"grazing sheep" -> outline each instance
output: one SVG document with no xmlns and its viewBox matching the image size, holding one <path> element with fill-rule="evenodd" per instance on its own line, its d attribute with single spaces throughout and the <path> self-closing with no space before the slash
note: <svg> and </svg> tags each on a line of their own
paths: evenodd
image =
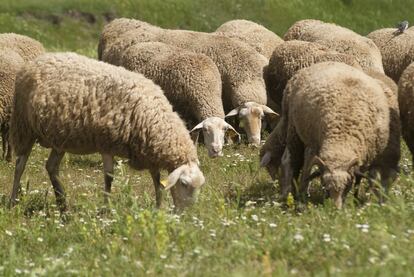
<svg viewBox="0 0 414 277">
<path fill-rule="evenodd" d="M 389 127 L 390 133 L 387 145 L 383 153 L 382 158 L 379 156 L 377 160 L 384 159 L 381 161 L 385 164 L 389 164 L 393 168 L 398 169 L 397 165 L 400 158 L 400 137 L 401 131 L 399 115 L 398 96 L 397 87 L 393 80 L 388 77 L 384 74 L 374 70 L 368 70 L 364 72 L 369 76 L 375 79 L 382 88 L 385 94 L 389 108 L 389 117 L 390 115 Z M 286 145 L 286 141 L 288 129 L 288 113 L 284 112 L 276 128 L 271 133 L 260 151 L 260 165 L 266 168 L 273 180 L 275 180 L 281 164 L 283 155 Z M 293 167 L 297 171 L 292 175 L 296 176 L 299 174 L 299 170 L 303 165 L 305 159 L 296 159 Z M 282 196 L 286 197 L 287 193 L 291 191 L 291 186 L 289 184 L 282 187 Z M 287 111 L 289 107 L 289 95 L 283 99 L 283 105 L 282 109 Z M 304 151 L 305 154 L 312 155 L 311 151 L 306 152 L 299 142 L 299 151 L 302 156 Z M 297 134 L 290 129 L 291 133 L 291 140 L 298 140 Z M 301 181 L 305 183 L 306 176 L 304 176 Z M 357 179 L 356 184 L 360 183 Z M 360 176 L 356 176 L 360 180 Z M 287 90 L 288 94 L 291 91 Z"/>
<path fill-rule="evenodd" d="M 359 70 L 342 63 L 327 62 L 316 64 L 308 68 L 300 70 L 288 83 L 286 89 L 288 108 L 283 112 L 288 114 L 287 146 L 282 158 L 282 187 L 289 187 L 293 178 L 297 177 L 298 168 L 295 168 L 297 161 L 304 160 L 301 187 L 302 194 L 307 188 L 307 184 L 310 171 L 314 164 L 318 165 L 320 170 L 322 183 L 329 192 L 337 207 L 341 208 L 346 193 L 352 185 L 358 172 L 369 170 L 371 176 L 379 172 L 384 189 L 388 188 L 390 182 L 395 179 L 398 168 L 398 159 L 389 161 L 385 155 L 399 156 L 399 151 L 393 147 L 389 150 L 390 140 L 390 109 L 387 96 L 393 94 L 390 88 L 384 83 L 370 77 Z"/>
<path fill-rule="evenodd" d="M 316 42 L 340 53 L 351 55 L 355 58 L 364 70 L 370 68 L 383 73 L 384 71 L 382 63 L 381 53 L 373 41 L 354 32 L 346 28 L 337 25 L 316 20 L 301 20 L 292 25 L 286 33 L 284 37 L 285 40 L 300 40 L 312 42 Z"/>
<path fill-rule="evenodd" d="M 113 156 L 128 158 L 132 167 L 138 169 L 149 169 L 153 178 L 156 194 L 156 203 L 159 208 L 162 203 L 161 185 L 165 184 L 166 189 L 170 188 L 176 208 L 182 208 L 194 202 L 198 188 L 204 183 L 204 177 L 198 166 L 198 160 L 195 147 L 183 122 L 174 111 L 160 88 L 140 74 L 130 72 L 125 69 L 100 62 L 72 53 L 51 53 L 46 54 L 27 64 L 18 73 L 16 79 L 16 93 L 10 128 L 10 134 L 17 157 L 11 203 L 15 205 L 21 177 L 33 144 L 37 141 L 44 147 L 52 148 L 46 167 L 53 186 L 59 207 L 65 209 L 65 193 L 58 177 L 59 165 L 65 152 L 80 154 L 89 154 L 98 152 L 102 155 L 105 180 L 105 195 L 110 194 L 113 169 Z M 166 182 L 160 182 L 160 169 L 167 169 L 170 173 Z"/>
<path fill-rule="evenodd" d="M 292 191 L 292 179 L 298 177 L 302 167 L 302 176 L 299 189 L 302 195 L 306 190 L 311 177 L 310 170 L 314 164 L 319 166 L 323 184 L 328 188 L 338 208 L 342 206 L 343 198 L 349 190 L 354 180 L 358 183 L 361 177 L 361 172 L 370 170 L 370 177 L 374 177 L 378 171 L 381 175 L 381 181 L 384 187 L 388 188 L 388 183 L 394 179 L 398 170 L 398 161 L 400 156 L 399 137 L 398 107 L 394 106 L 397 98 L 394 90 L 384 75 L 372 78 L 357 69 L 341 63 L 326 62 L 313 65 L 308 68 L 300 70 L 288 83 L 283 100 L 283 113 L 278 125 L 265 144 L 261 153 L 261 165 L 266 167 L 273 179 L 281 164 L 281 188 L 282 198 L 286 198 L 288 193 Z M 389 122 L 391 117 L 396 122 Z M 386 108 L 382 107 L 385 100 Z M 372 126 L 373 121 L 376 125 Z"/>
<path fill-rule="evenodd" d="M 373 41 L 381 51 L 382 58 L 385 74 L 392 78 L 396 82 L 398 82 L 401 75 L 406 67 L 414 61 L 414 28 L 410 28 L 402 33 L 396 32 L 396 28 L 387 28 L 374 31 L 366 36 Z"/>
<path fill-rule="evenodd" d="M 414 104 L 414 63 L 411 63 L 404 71 L 402 74 L 398 84 L 398 98 L 400 111 L 400 115 L 402 128 L 402 135 L 413 157 L 413 168 L 414 166 Z"/>
<path fill-rule="evenodd" d="M 191 31 L 164 29 L 136 20 L 122 18 L 117 19 L 106 25 L 101 35 L 98 55 L 103 60 L 107 60 L 112 55 L 118 55 L 130 46 L 140 42 L 157 41 L 209 56 L 216 65 L 221 75 L 223 90 L 223 105 L 228 117 L 238 115 L 244 123 L 243 125 L 250 143 L 260 145 L 261 118 L 267 115 L 271 118 L 278 115 L 266 106 L 267 98 L 265 85 L 263 77 L 263 72 L 268 63 L 266 58 L 244 43 L 218 35 Z"/>
<path fill-rule="evenodd" d="M 11 108 L 11 104 L 14 93 L 14 89 L 15 75 L 20 68 L 24 63 L 33 59 L 44 52 L 43 46 L 37 41 L 29 37 L 12 33 L 7 33 L 3 34 L 0 34 L 0 130 L 2 138 L 3 158 L 11 162 L 12 151 L 8 137 L 9 124 Z"/>
<path fill-rule="evenodd" d="M 353 56 L 343 54 L 330 50 L 326 47 L 315 43 L 304 41 L 292 40 L 279 44 L 275 49 L 270 59 L 268 67 L 266 71 L 266 77 L 265 79 L 268 92 L 268 97 L 274 101 L 279 108 L 276 112 L 280 112 L 281 103 L 282 103 L 283 92 L 287 82 L 298 70 L 311 66 L 312 64 L 329 61 L 341 62 L 360 68 L 358 63 Z"/>
<path fill-rule="evenodd" d="M 270 58 L 276 46 L 284 41 L 277 35 L 263 26 L 254 22 L 246 20 L 232 20 L 223 24 L 216 29 L 215 33 L 221 35 L 247 43 L 249 45 L 257 51 L 268 59 Z"/>
<path fill-rule="evenodd" d="M 197 123 L 191 131 L 196 133 L 203 132 L 204 140 L 206 146 L 210 157 L 223 156 L 222 150 L 224 143 L 224 138 L 226 133 L 233 137 L 239 135 L 230 124 L 224 121 L 224 113 L 221 96 L 222 91 L 220 74 L 217 68 L 210 58 L 202 54 L 198 54 L 159 42 L 146 42 L 144 43 L 138 43 L 127 48 L 123 53 L 117 52 L 120 56 L 115 55 L 107 56 L 103 60 L 112 64 L 122 66 L 129 70 L 137 72 L 142 74 L 153 81 L 162 88 L 166 96 L 177 112 L 190 124 Z"/>
</svg>

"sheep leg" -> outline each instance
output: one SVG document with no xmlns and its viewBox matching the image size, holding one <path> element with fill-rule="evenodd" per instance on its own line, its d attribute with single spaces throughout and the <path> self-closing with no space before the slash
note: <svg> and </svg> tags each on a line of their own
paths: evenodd
<svg viewBox="0 0 414 277">
<path fill-rule="evenodd" d="M 164 195 L 160 181 L 160 172 L 158 171 L 151 171 L 151 175 L 153 180 L 155 190 L 156 202 L 156 206 L 158 209 L 162 208 L 163 203 Z"/>
<path fill-rule="evenodd" d="M 288 148 L 286 148 L 282 157 L 281 167 L 280 182 L 281 197 L 283 201 L 287 199 L 289 193 L 291 192 L 292 188 L 293 174 L 293 170 L 291 160 L 291 156 L 290 152 Z"/>
<path fill-rule="evenodd" d="M 30 154 L 30 150 L 29 152 L 22 155 L 17 156 L 16 162 L 14 175 L 14 179 L 12 191 L 10 199 L 10 207 L 13 207 L 17 202 L 17 197 L 21 186 L 20 184 L 20 180 L 25 168 L 28 158 Z"/>
<path fill-rule="evenodd" d="M 7 129 L 5 137 L 7 139 L 5 139 L 7 151 L 6 152 L 6 160 L 7 162 L 11 162 L 11 158 L 13 153 L 13 147 L 12 149 L 11 144 L 9 140 L 9 130 L 7 126 Z"/>
<path fill-rule="evenodd" d="M 109 203 L 109 196 L 111 192 L 111 187 L 113 179 L 113 170 L 114 166 L 113 161 L 113 156 L 108 154 L 102 154 L 103 165 L 104 171 L 104 183 L 105 181 L 104 190 L 104 203 L 107 204 Z"/>
<path fill-rule="evenodd" d="M 312 168 L 313 163 L 312 165 L 314 155 L 312 150 L 310 148 L 306 148 L 304 157 L 305 156 L 300 185 L 299 197 L 303 197 L 305 200 L 308 193 L 309 183 L 309 179 Z"/>
<path fill-rule="evenodd" d="M 65 152 L 58 152 L 57 150 L 53 149 L 52 150 L 46 163 L 46 169 L 49 175 L 55 194 L 57 204 L 62 213 L 66 210 L 66 204 L 65 193 L 63 187 L 59 178 L 59 169 L 60 163 L 62 159 L 64 156 Z"/>
<path fill-rule="evenodd" d="M 381 195 L 380 203 L 383 203 L 384 201 L 384 194 L 387 195 L 388 193 L 389 188 L 393 182 L 394 182 L 397 177 L 397 171 L 393 169 L 381 169 L 380 171 L 381 179 L 381 183 L 383 191 L 383 192 Z"/>
<path fill-rule="evenodd" d="M 369 172 L 369 177 L 370 175 L 369 182 L 369 186 L 372 191 L 376 196 L 378 199 L 379 203 L 382 203 L 383 201 L 383 196 L 384 192 L 382 189 L 382 183 L 381 172 L 377 169 L 371 169 Z"/>
<path fill-rule="evenodd" d="M 7 146 L 7 142 L 6 138 L 7 136 L 6 132 L 3 127 L 1 131 L 2 143 L 2 151 L 3 149 L 2 159 L 5 159 L 6 158 Z"/>
</svg>

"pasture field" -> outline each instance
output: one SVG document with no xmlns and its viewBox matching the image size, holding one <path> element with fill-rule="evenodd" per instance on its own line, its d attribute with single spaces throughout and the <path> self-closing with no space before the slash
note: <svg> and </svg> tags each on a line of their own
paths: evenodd
<svg viewBox="0 0 414 277">
<path fill-rule="evenodd" d="M 194 207 L 181 214 L 174 214 L 170 195 L 168 207 L 162 210 L 156 210 L 152 181 L 148 172 L 138 172 L 129 168 L 126 160 L 118 159 L 110 205 L 104 209 L 102 164 L 98 155 L 82 156 L 66 155 L 62 163 L 60 175 L 66 189 L 69 212 L 63 220 L 57 210 L 51 185 L 44 166 L 49 151 L 35 145 L 22 179 L 23 187 L 19 205 L 10 211 L 7 207 L 13 176 L 14 164 L 0 160 L 0 276 L 286 276 L 414 276 L 414 183 L 410 153 L 403 144 L 400 176 L 391 189 L 387 203 L 381 206 L 373 199 L 360 206 L 349 194 L 344 210 L 338 211 L 329 200 L 324 205 L 312 204 L 298 211 L 296 202 L 281 203 L 278 199 L 278 182 L 273 182 L 265 170 L 259 168 L 257 148 L 234 144 L 224 149 L 224 158 L 209 159 L 203 146 L 198 148 L 201 166 L 207 180 Z M 135 17 L 165 27 L 211 31 L 227 20 L 235 18 L 247 18 L 263 24 L 281 36 L 294 21 L 305 18 L 316 18 L 337 23 L 364 34 L 381 27 L 390 26 L 403 19 L 410 20 L 414 0 L 325 0 L 305 1 L 227 0 L 223 1 L 159 0 L 89 0 L 25 0 L 20 1 L 2 0 L 0 4 L 0 32 L 15 32 L 31 36 L 41 41 L 49 51 L 75 51 L 95 58 L 99 33 L 106 21 L 119 16 Z"/>
</svg>

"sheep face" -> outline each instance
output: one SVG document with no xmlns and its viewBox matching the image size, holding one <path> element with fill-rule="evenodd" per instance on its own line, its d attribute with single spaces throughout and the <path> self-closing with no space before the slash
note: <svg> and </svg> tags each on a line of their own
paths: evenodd
<svg viewBox="0 0 414 277">
<path fill-rule="evenodd" d="M 204 142 L 208 151 L 209 158 L 213 158 L 223 156 L 223 152 L 222 151 L 225 140 L 226 135 L 228 139 L 232 140 L 237 139 L 239 141 L 240 135 L 231 125 L 224 121 L 224 119 L 216 117 L 209 117 L 201 122 L 190 131 L 190 133 L 197 133 L 196 140 L 198 139 L 198 135 L 201 130 L 204 137 Z"/>
<path fill-rule="evenodd" d="M 171 189 L 171 191 L 175 207 L 179 210 L 181 210 L 187 207 L 196 202 L 199 189 L 205 182 L 205 178 L 198 165 L 198 161 L 182 165 L 170 173 L 166 182 L 162 180 L 162 184 L 165 185 L 165 189 Z"/>
<path fill-rule="evenodd" d="M 229 112 L 226 116 L 227 117 L 238 115 L 241 123 L 247 135 L 248 141 L 251 144 L 255 146 L 259 146 L 261 141 L 261 133 L 262 119 L 267 115 L 274 117 L 278 116 L 278 114 L 268 107 L 254 102 L 247 102 Z"/>
<path fill-rule="evenodd" d="M 353 185 L 354 180 L 354 176 L 347 170 L 343 170 L 340 169 L 336 170 L 326 170 L 322 175 L 321 179 L 323 187 L 328 188 L 330 196 L 334 202 L 335 206 L 339 209 L 343 208 L 342 207 L 344 194 L 343 196 L 344 189 Z"/>
<path fill-rule="evenodd" d="M 261 153 L 260 161 L 260 165 L 261 167 L 265 167 L 272 179 L 272 180 L 276 180 L 277 175 L 279 170 L 280 163 L 280 159 L 275 159 L 270 151 L 266 151 L 265 153 Z"/>
</svg>

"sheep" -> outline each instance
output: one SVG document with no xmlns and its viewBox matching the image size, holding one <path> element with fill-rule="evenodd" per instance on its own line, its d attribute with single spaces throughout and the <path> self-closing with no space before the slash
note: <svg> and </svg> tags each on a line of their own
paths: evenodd
<svg viewBox="0 0 414 277">
<path fill-rule="evenodd" d="M 98 55 L 101 60 L 107 60 L 118 52 L 122 53 L 127 47 L 140 42 L 157 41 L 209 56 L 216 65 L 221 75 L 223 91 L 223 105 L 226 113 L 226 117 L 239 116 L 243 123 L 249 142 L 254 145 L 260 145 L 261 119 L 266 115 L 271 119 L 277 118 L 277 114 L 266 105 L 267 99 L 266 90 L 262 72 L 269 62 L 266 58 L 244 43 L 219 35 L 189 31 L 164 29 L 136 20 L 122 18 L 117 19 L 106 25 L 101 35 L 98 50 Z"/>
<path fill-rule="evenodd" d="M 152 80 L 163 89 L 166 96 L 175 109 L 188 122 L 198 121 L 196 125 L 190 132 L 198 134 L 202 130 L 209 156 L 214 158 L 223 155 L 222 149 L 226 132 L 230 138 L 240 136 L 237 132 L 231 125 L 224 121 L 224 113 L 221 96 L 221 79 L 220 74 L 215 64 L 206 56 L 202 54 L 198 54 L 159 42 L 145 42 L 133 45 L 128 48 L 122 53 L 118 52 L 121 56 L 113 55 L 103 61 L 122 66 L 129 70 L 137 72 Z"/>
<path fill-rule="evenodd" d="M 234 39 L 241 41 L 248 44 L 258 52 L 264 56 L 269 60 L 276 46 L 284 42 L 278 35 L 277 35 L 263 26 L 254 22 L 246 20 L 231 20 L 219 26 L 216 30 L 215 33 Z"/>
<path fill-rule="evenodd" d="M 13 33 L 4 33 L 0 35 L 0 49 L 9 49 L 14 51 L 26 62 L 30 61 L 34 59 L 45 52 L 43 45 L 39 42 L 31 38 L 26 36 Z"/>
<path fill-rule="evenodd" d="M 400 111 L 400 115 L 402 128 L 402 135 L 413 157 L 413 168 L 414 166 L 414 128 L 413 124 L 414 116 L 414 78 L 414 63 L 411 63 L 404 71 L 401 75 L 398 84 L 398 99 Z"/>
<path fill-rule="evenodd" d="M 0 49 L 0 125 L 2 138 L 3 150 L 3 158 L 10 162 L 12 153 L 8 138 L 9 123 L 11 112 L 12 100 L 14 92 L 15 80 L 15 76 L 17 72 L 24 63 L 23 59 L 18 54 L 13 51 L 6 50 L 2 52 Z"/>
<path fill-rule="evenodd" d="M 266 72 L 266 77 L 265 79 L 268 92 L 268 97 L 274 101 L 278 108 L 275 111 L 280 113 L 280 109 L 282 101 L 283 92 L 287 82 L 298 70 L 309 66 L 315 63 L 318 63 L 326 61 L 333 61 L 342 62 L 360 68 L 358 63 L 353 56 L 343 54 L 330 50 L 326 47 L 312 42 L 292 40 L 280 44 L 276 47 L 270 59 Z"/>
<path fill-rule="evenodd" d="M 384 145 L 384 138 L 379 137 L 375 145 L 365 143 L 360 145 L 371 146 L 371 149 L 365 149 L 365 153 L 360 151 L 359 162 L 361 166 L 357 167 L 354 175 L 357 185 L 361 178 L 361 171 L 370 170 L 370 175 L 374 175 L 376 168 L 380 171 L 383 183 L 386 187 L 387 179 L 393 180 L 398 169 L 398 162 L 400 158 L 400 128 L 396 86 L 394 82 L 383 74 L 373 70 L 366 74 L 345 64 L 333 63 L 322 63 L 317 66 L 313 64 L 310 68 L 300 70 L 288 83 L 283 100 L 283 113 L 278 125 L 269 136 L 260 153 L 261 166 L 266 167 L 271 177 L 275 180 L 281 164 L 284 169 L 281 173 L 281 196 L 284 200 L 292 189 L 290 181 L 293 177 L 297 178 L 303 166 L 300 190 L 301 194 L 306 190 L 310 176 L 310 170 L 314 162 L 324 169 L 320 158 L 315 157 L 319 152 L 320 156 L 326 155 L 332 165 L 335 153 L 341 157 L 348 153 L 341 153 L 344 149 L 337 145 L 329 145 L 335 138 L 325 144 L 324 148 L 320 148 L 319 137 L 325 136 L 326 141 L 330 131 L 334 135 L 343 133 L 345 138 L 352 136 L 354 130 L 363 130 L 351 122 L 346 130 L 337 129 L 327 130 L 326 134 L 321 134 L 316 131 L 323 127 L 315 123 L 325 119 L 325 126 L 338 126 L 337 122 L 329 123 L 330 109 L 336 110 L 335 102 L 344 106 L 339 108 L 345 108 L 346 102 L 358 103 L 357 99 L 350 100 L 345 98 L 336 101 L 328 98 L 325 94 L 335 90 L 343 90 L 345 94 L 347 85 L 355 90 L 361 89 L 362 79 L 367 79 L 367 84 L 371 85 L 376 82 L 376 89 L 384 94 L 388 108 L 388 121 L 387 132 L 377 133 L 389 137 Z M 344 116 L 335 115 L 340 119 L 347 118 L 352 121 L 351 114 L 358 116 L 362 112 L 356 111 Z M 302 91 L 309 91 L 309 99 L 300 99 Z M 370 151 L 376 153 L 375 161 L 371 158 L 371 165 L 367 155 Z M 305 134 L 307 140 L 303 142 L 303 137 L 296 128 L 298 125 Z M 340 207 L 343 200 L 336 195 L 335 203 Z M 292 113 L 297 117 L 294 127 L 291 121 Z M 350 187 L 344 186 L 345 191 L 341 194 L 345 196 Z M 311 95 L 312 89 L 320 94 L 316 96 Z M 297 95 L 294 101 L 291 96 L 292 92 Z M 314 116 L 310 117 L 309 112 L 313 112 Z M 323 101 L 331 101 L 323 105 Z M 350 106 L 350 110 L 358 108 Z M 310 118 L 303 121 L 303 117 Z M 341 81 L 338 75 L 343 76 Z M 331 148 L 336 151 L 327 151 Z M 320 105 L 322 110 L 317 110 Z M 348 75 L 353 77 L 346 79 Z M 314 106 L 313 110 L 308 108 Z M 319 76 L 317 72 L 322 72 Z M 360 132 L 360 136 L 365 134 Z M 355 136 L 359 134 L 355 132 Z"/>
<path fill-rule="evenodd" d="M 33 59 L 45 51 L 41 43 L 29 37 L 12 33 L 6 33 L 4 34 L 0 34 L 0 129 L 2 138 L 3 158 L 7 161 L 11 161 L 12 151 L 8 137 L 9 123 L 12 99 L 14 92 L 14 87 L 15 75 L 19 69 L 24 63 Z"/>
<path fill-rule="evenodd" d="M 402 33 L 398 33 L 395 28 L 387 28 L 374 31 L 366 36 L 373 41 L 380 50 L 381 54 L 385 73 L 396 82 L 398 82 L 401 75 L 407 66 L 414 61 L 414 28 L 410 28 Z"/>
<path fill-rule="evenodd" d="M 355 57 L 355 58 L 364 70 L 370 68 L 378 71 L 384 73 L 382 62 L 381 54 L 378 48 L 373 41 L 354 32 L 346 28 L 337 25 L 316 20 L 300 20 L 291 26 L 284 36 L 284 40 L 300 40 L 312 42 L 316 42 L 340 53 L 347 54 Z"/>
<path fill-rule="evenodd" d="M 301 70 L 288 82 L 285 93 L 288 108 L 282 112 L 288 114 L 288 121 L 286 145 L 281 164 L 281 187 L 291 187 L 292 178 L 297 178 L 299 168 L 295 167 L 303 161 L 302 179 L 300 188 L 302 193 L 307 189 L 308 178 L 312 165 L 317 165 L 320 171 L 322 183 L 329 192 L 337 208 L 342 208 L 343 199 L 349 190 L 360 171 L 370 170 L 370 176 L 379 173 L 383 187 L 387 189 L 389 185 L 396 177 L 398 171 L 399 149 L 390 144 L 392 135 L 390 131 L 390 107 L 386 96 L 394 94 L 388 85 L 368 76 L 361 71 L 345 64 L 333 62 L 326 62 L 317 64 Z M 398 159 L 387 160 L 390 156 Z"/>
<path fill-rule="evenodd" d="M 63 212 L 66 208 L 65 193 L 58 177 L 59 166 L 65 152 L 80 154 L 89 154 L 99 152 L 102 156 L 105 180 L 105 203 L 111 188 L 114 156 L 128 158 L 131 166 L 136 169 L 149 169 L 153 179 L 156 193 L 156 206 L 161 207 L 163 201 L 162 186 L 171 190 L 174 203 L 177 209 L 182 209 L 195 201 L 198 190 L 204 183 L 205 179 L 199 168 L 196 149 L 183 122 L 174 111 L 160 88 L 141 74 L 131 72 L 121 67 L 117 67 L 72 53 L 47 53 L 28 63 L 17 73 L 15 96 L 11 120 L 10 135 L 17 156 L 14 181 L 11 196 L 11 206 L 16 203 L 21 177 L 33 145 L 37 141 L 42 147 L 53 148 L 46 163 L 46 168 L 53 186 L 58 205 Z M 160 169 L 167 169 L 170 173 L 166 181 L 160 181 Z"/>
</svg>

